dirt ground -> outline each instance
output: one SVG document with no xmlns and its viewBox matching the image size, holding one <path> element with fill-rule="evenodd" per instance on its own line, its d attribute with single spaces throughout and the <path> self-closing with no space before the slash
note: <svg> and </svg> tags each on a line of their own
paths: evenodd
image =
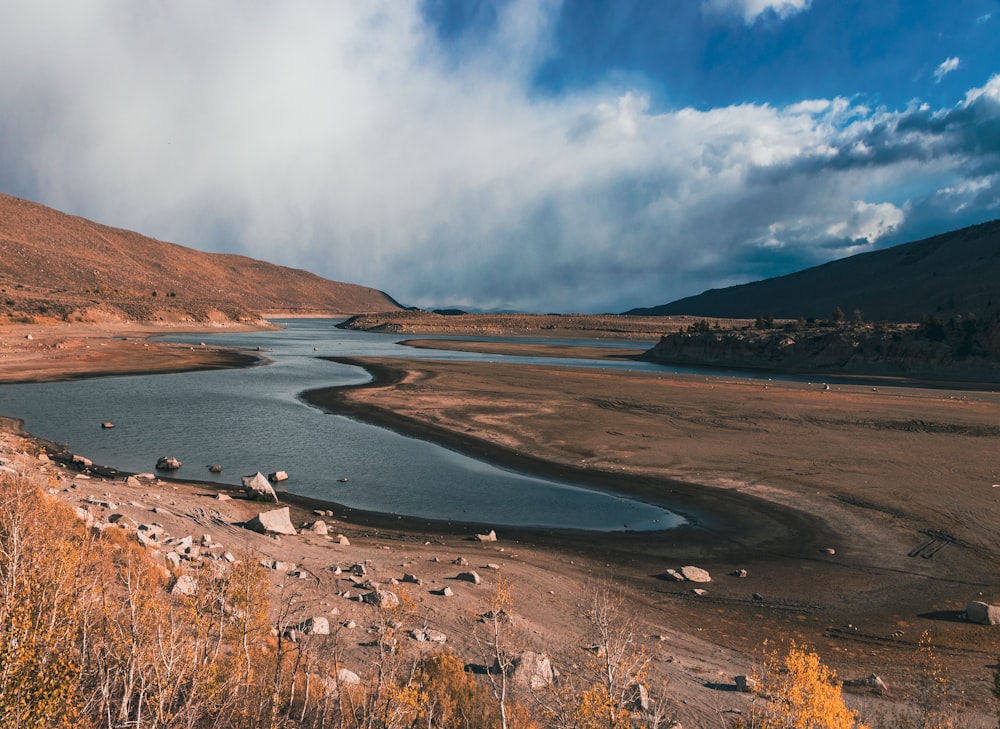
<svg viewBox="0 0 1000 729">
<path fill-rule="evenodd" d="M 328 567 L 367 564 L 369 579 L 384 585 L 412 572 L 422 583 L 404 586 L 428 620 L 468 662 L 476 662 L 475 615 L 484 610 L 499 574 L 514 585 L 516 615 L 526 638 L 569 668 L 593 639 L 585 614 L 596 585 L 620 591 L 638 643 L 649 653 L 653 685 L 666 685 L 666 698 L 685 727 L 721 727 L 721 717 L 746 709 L 749 698 L 733 691 L 733 677 L 751 670 L 765 640 L 791 638 L 811 644 L 843 679 L 878 674 L 890 688 L 886 698 L 852 688 L 849 699 L 865 711 L 888 710 L 914 701 L 919 639 L 926 632 L 948 671 L 953 707 L 968 727 L 993 725 L 989 672 L 1000 650 L 996 629 L 968 624 L 958 618 L 970 598 L 1000 603 L 1000 396 L 993 392 L 709 379 L 633 371 L 574 369 L 504 363 L 364 361 L 376 378 L 370 386 L 310 394 L 315 403 L 529 471 L 551 473 L 669 505 L 691 521 L 685 528 L 657 533 L 592 534 L 500 529 L 496 543 L 473 539 L 484 527 L 409 521 L 339 510 L 330 518 L 331 537 L 306 532 L 274 541 L 240 526 L 261 507 L 238 497 L 220 502 L 213 487 L 158 478 L 130 485 L 120 478 L 81 478 L 73 468 L 36 458 L 37 445 L 3 424 L 0 457 L 20 471 L 39 474 L 59 497 L 102 520 L 121 512 L 140 524 L 155 518 L 174 536 L 209 534 L 233 554 L 248 549 L 301 570 L 308 577 L 291 579 L 294 569 L 273 574 L 275 603 L 333 616 L 360 674 L 365 662 L 365 628 L 374 609 L 355 601 L 359 589 L 347 575 L 334 575 Z M 186 366 L 233 366 L 231 354 L 205 348 L 144 346 L 142 331 L 29 332 L 0 328 L 0 378 L 5 381 L 129 371 L 165 371 Z M 712 582 L 700 585 L 666 580 L 665 570 L 691 564 L 710 570 Z M 289 499 L 296 525 L 316 520 L 316 505 Z M 474 569 L 483 577 L 480 586 L 456 580 L 458 572 Z M 453 597 L 436 594 L 448 585 Z M 332 538 L 342 532 L 350 546 Z"/>
</svg>

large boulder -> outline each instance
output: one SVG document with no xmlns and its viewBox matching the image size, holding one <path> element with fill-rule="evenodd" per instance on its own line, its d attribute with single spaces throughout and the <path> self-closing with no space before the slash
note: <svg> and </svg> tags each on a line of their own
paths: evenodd
<svg viewBox="0 0 1000 729">
<path fill-rule="evenodd" d="M 246 527 L 252 530 L 262 533 L 268 533 L 286 535 L 294 535 L 297 533 L 290 519 L 289 507 L 284 507 L 270 511 L 258 513 L 258 515 L 246 523 Z"/>
<path fill-rule="evenodd" d="M 242 477 L 242 483 L 244 488 L 250 491 L 252 496 L 258 500 L 278 502 L 277 496 L 270 482 L 261 472 L 257 472 L 256 474 Z"/>
<path fill-rule="evenodd" d="M 693 566 L 684 566 L 679 573 L 688 581 L 699 583 L 706 583 L 712 581 L 709 572 L 701 568 Z"/>
<path fill-rule="evenodd" d="M 967 604 L 966 611 L 966 617 L 970 622 L 987 625 L 1000 625 L 1000 606 L 988 604 L 980 601 L 971 601 Z"/>
<path fill-rule="evenodd" d="M 180 460 L 172 456 L 161 456 L 156 463 L 156 469 L 161 470 L 166 470 L 170 471 L 179 469 L 183 463 Z"/>
<path fill-rule="evenodd" d="M 551 661 L 546 655 L 530 651 L 525 651 L 512 662 L 512 680 L 517 684 L 532 689 L 541 689 L 553 684 L 557 675 L 552 666 Z"/>
</svg>

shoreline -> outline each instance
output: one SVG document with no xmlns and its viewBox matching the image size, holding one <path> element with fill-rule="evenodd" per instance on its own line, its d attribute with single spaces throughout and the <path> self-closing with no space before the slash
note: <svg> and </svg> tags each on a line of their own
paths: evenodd
<svg viewBox="0 0 1000 729">
<path fill-rule="evenodd" d="M 666 509 L 685 518 L 688 523 L 666 530 L 641 532 L 540 529 L 504 527 L 504 531 L 551 535 L 557 540 L 568 531 L 634 546 L 639 544 L 652 554 L 686 552 L 703 555 L 709 549 L 717 559 L 726 559 L 759 545 L 768 552 L 788 556 L 815 552 L 835 534 L 819 517 L 731 489 L 724 489 L 667 478 L 614 473 L 570 466 L 516 451 L 367 404 L 350 400 L 351 391 L 392 387 L 404 382 L 408 370 L 351 357 L 324 357 L 330 361 L 363 368 L 372 378 L 368 383 L 315 389 L 300 393 L 300 399 L 329 413 L 346 416 L 411 437 L 438 445 L 493 465 L 526 474 L 634 499 Z"/>
</svg>

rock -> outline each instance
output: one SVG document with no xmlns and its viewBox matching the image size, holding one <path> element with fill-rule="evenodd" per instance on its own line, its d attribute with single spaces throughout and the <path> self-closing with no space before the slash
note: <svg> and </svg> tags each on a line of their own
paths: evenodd
<svg viewBox="0 0 1000 729">
<path fill-rule="evenodd" d="M 330 629 L 329 620 L 325 617 L 320 616 L 309 618 L 297 626 L 297 629 L 305 635 L 330 635 Z"/>
<path fill-rule="evenodd" d="M 228 494 L 222 493 L 220 493 L 216 495 L 215 499 L 219 501 L 227 501 L 231 500 L 231 498 Z"/>
<path fill-rule="evenodd" d="M 747 570 L 742 568 L 730 573 L 734 576 L 740 578 L 747 578 L 748 574 Z"/>
<path fill-rule="evenodd" d="M 126 486 L 133 488 L 138 488 L 142 486 L 141 482 L 136 477 L 130 476 L 125 479 Z"/>
<path fill-rule="evenodd" d="M 355 673 L 345 668 L 342 668 L 337 671 L 337 682 L 342 685 L 360 685 L 361 681 L 360 677 Z"/>
<path fill-rule="evenodd" d="M 692 593 L 700 597 L 700 596 L 704 596 L 708 594 L 708 591 L 700 588 L 696 588 L 692 590 Z"/>
<path fill-rule="evenodd" d="M 887 687 L 880 677 L 875 674 L 871 674 L 867 677 L 858 679 L 849 679 L 842 682 L 844 686 L 854 687 L 871 688 L 876 694 L 883 695 L 887 692 Z"/>
<path fill-rule="evenodd" d="M 132 518 L 120 513 L 116 513 L 109 516 L 108 521 L 122 528 L 129 529 L 135 529 L 139 526 Z"/>
<path fill-rule="evenodd" d="M 556 676 L 555 672 L 548 657 L 543 654 L 530 651 L 525 651 L 512 661 L 511 679 L 517 684 L 532 689 L 541 689 L 553 684 Z M 494 670 L 498 670 L 499 666 L 494 666 Z"/>
<path fill-rule="evenodd" d="M 686 580 L 699 583 L 706 583 L 712 581 L 709 572 L 703 569 L 693 566 L 685 566 L 680 570 L 681 574 Z"/>
<path fill-rule="evenodd" d="M 271 473 L 268 476 L 269 481 L 274 482 L 281 482 L 286 480 L 289 478 L 287 472 L 279 470 Z"/>
<path fill-rule="evenodd" d="M 293 535 L 297 533 L 290 520 L 289 507 L 284 507 L 267 512 L 262 512 L 246 523 L 246 527 L 259 533 Z"/>
<path fill-rule="evenodd" d="M 478 585 L 481 583 L 481 579 L 477 572 L 473 571 L 467 572 L 462 572 L 457 575 L 456 579 L 473 583 L 473 584 Z"/>
<path fill-rule="evenodd" d="M 400 600 L 396 594 L 387 590 L 376 590 L 362 595 L 362 602 L 368 604 L 375 605 L 381 608 L 394 608 L 399 606 Z"/>
<path fill-rule="evenodd" d="M 834 548 L 828 547 L 821 550 L 824 554 L 831 555 L 831 556 L 836 554 L 836 550 Z"/>
<path fill-rule="evenodd" d="M 744 675 L 737 675 L 734 679 L 737 691 L 744 693 L 749 693 L 753 692 L 757 685 L 757 681 L 753 677 Z"/>
<path fill-rule="evenodd" d="M 459 557 L 453 560 L 453 564 L 461 566 L 468 566 L 468 561 L 463 557 Z"/>
<path fill-rule="evenodd" d="M 176 595 L 193 596 L 197 591 L 197 581 L 192 575 L 181 575 L 175 582 L 171 590 L 171 594 Z"/>
<path fill-rule="evenodd" d="M 350 546 L 350 541 L 346 536 L 342 534 L 338 534 L 334 539 L 339 545 L 344 546 Z"/>
<path fill-rule="evenodd" d="M 271 484 L 265 476 L 258 471 L 255 475 L 242 477 L 242 486 L 252 492 L 252 496 L 258 500 L 271 501 L 278 504 L 278 498 Z"/>
<path fill-rule="evenodd" d="M 674 569 L 668 568 L 664 573 L 664 578 L 675 581 L 679 582 L 683 582 L 685 580 L 684 576 Z"/>
<path fill-rule="evenodd" d="M 104 429 L 109 429 L 114 428 L 114 424 L 110 421 L 106 421 L 101 424 L 101 428 Z"/>
<path fill-rule="evenodd" d="M 401 582 L 405 583 L 418 585 L 422 584 L 422 580 L 414 575 L 409 573 L 403 575 Z"/>
<path fill-rule="evenodd" d="M 447 597 L 450 597 L 454 595 L 453 591 L 450 587 L 446 587 L 442 588 L 436 592 L 436 594 Z"/>
<path fill-rule="evenodd" d="M 181 461 L 175 457 L 171 456 L 161 456 L 156 463 L 156 469 L 161 470 L 166 470 L 170 471 L 179 469 L 182 465 Z"/>
<path fill-rule="evenodd" d="M 223 467 L 219 464 L 213 464 L 208 467 L 210 472 L 213 473 L 221 473 Z"/>
<path fill-rule="evenodd" d="M 968 621 L 979 624 L 988 625 L 996 625 L 1000 624 L 1000 606 L 993 605 L 978 601 L 971 601 L 967 604 L 966 611 L 966 617 Z"/>
<path fill-rule="evenodd" d="M 496 542 L 497 538 L 495 530 L 490 530 L 490 532 L 486 534 L 477 534 L 476 539 L 481 542 Z"/>
<path fill-rule="evenodd" d="M 73 463 L 83 467 L 89 467 L 93 465 L 91 460 L 83 456 L 74 454 L 72 457 L 72 461 Z"/>
<path fill-rule="evenodd" d="M 327 526 L 325 522 L 321 520 L 318 520 L 309 525 L 308 530 L 316 534 L 324 536 L 328 535 L 328 530 Z"/>
<path fill-rule="evenodd" d="M 446 635 L 442 632 L 431 629 L 424 629 L 411 631 L 411 635 L 413 639 L 419 642 L 428 642 L 445 643 L 447 639 Z"/>
</svg>

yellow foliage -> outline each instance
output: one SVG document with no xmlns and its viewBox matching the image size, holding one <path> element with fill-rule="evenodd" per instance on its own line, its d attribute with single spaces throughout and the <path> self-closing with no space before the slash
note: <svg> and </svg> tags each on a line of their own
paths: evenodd
<svg viewBox="0 0 1000 729">
<path fill-rule="evenodd" d="M 816 653 L 792 642 L 784 655 L 775 650 L 766 656 L 763 667 L 756 677 L 755 696 L 764 703 L 755 703 L 752 718 L 739 724 L 746 729 L 868 729 L 859 721 L 857 713 L 845 706 L 841 693 L 841 686 L 832 670 L 823 664 Z"/>
</svg>

